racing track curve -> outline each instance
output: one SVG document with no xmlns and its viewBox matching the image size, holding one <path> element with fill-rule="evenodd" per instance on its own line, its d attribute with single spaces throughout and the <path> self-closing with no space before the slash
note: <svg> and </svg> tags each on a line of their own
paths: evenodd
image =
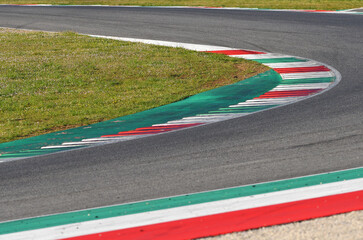
<svg viewBox="0 0 363 240">
<path fill-rule="evenodd" d="M 331 65 L 342 74 L 342 82 L 330 91 L 302 102 L 240 118 L 190 129 L 129 141 L 0 164 L 0 198 L 1 221 L 13 219 L 160 197 L 280 179 L 363 166 L 363 87 L 362 83 L 363 29 L 363 17 L 352 15 L 230 10 L 196 9 L 122 8 L 88 7 L 32 7 L 0 6 L 0 26 L 55 31 L 71 30 L 82 33 L 153 39 L 224 46 L 281 53 L 309 58 Z"/>
</svg>

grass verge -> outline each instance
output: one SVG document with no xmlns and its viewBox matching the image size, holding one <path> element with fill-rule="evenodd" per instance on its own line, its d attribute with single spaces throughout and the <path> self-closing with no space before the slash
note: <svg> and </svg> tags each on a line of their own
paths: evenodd
<svg viewBox="0 0 363 240">
<path fill-rule="evenodd" d="M 131 5 L 154 6 L 200 6 L 223 7 L 259 8 L 284 9 L 310 9 L 333 10 L 349 9 L 363 7 L 363 0 L 151 0 L 153 1 L 147 0 L 0 0 L 0 4 L 53 4 L 76 5 L 90 5 L 94 4 L 109 5 Z"/>
<path fill-rule="evenodd" d="M 130 114 L 174 102 L 195 94 L 220 86 L 232 83 L 265 71 L 267 68 L 254 62 L 230 58 L 222 55 L 203 53 L 179 49 L 88 37 L 69 32 L 59 33 L 50 33 L 0 29 L 0 142 L 4 142 L 45 133 L 89 124 Z"/>
</svg>

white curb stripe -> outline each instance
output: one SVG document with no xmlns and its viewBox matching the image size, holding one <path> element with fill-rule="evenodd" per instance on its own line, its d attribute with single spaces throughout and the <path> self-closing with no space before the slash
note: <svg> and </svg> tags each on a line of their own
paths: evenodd
<svg viewBox="0 0 363 240">
<path fill-rule="evenodd" d="M 283 85 L 279 85 L 271 90 L 270 92 L 275 91 L 295 90 L 313 89 L 324 89 L 330 86 L 331 83 L 317 83 L 313 84 L 301 84 Z"/>
<path fill-rule="evenodd" d="M 213 119 L 209 119 L 207 120 L 202 121 L 198 120 L 175 120 L 167 122 L 167 123 L 172 124 L 188 124 L 197 123 L 201 123 L 214 122 L 219 120 Z"/>
<path fill-rule="evenodd" d="M 93 37 L 110 39 L 117 40 L 132 42 L 135 42 L 149 44 L 161 46 L 173 47 L 177 47 L 195 51 L 209 51 L 230 50 L 238 50 L 235 48 L 224 47 L 196 44 L 192 44 L 173 42 L 169 41 L 149 40 L 144 39 L 128 38 L 116 37 L 110 36 L 90 35 L 86 35 Z"/>
<path fill-rule="evenodd" d="M 52 145 L 50 146 L 45 146 L 40 148 L 43 149 L 48 149 L 63 148 L 68 148 L 77 147 L 79 146 L 80 147 L 84 145 L 73 145 L 75 146 L 68 145 L 70 146 L 64 145 L 56 145 L 52 146 Z"/>
<path fill-rule="evenodd" d="M 41 149 L 49 149 L 62 148 L 79 147 L 83 146 L 99 144 L 106 143 L 118 142 L 130 140 L 155 135 L 153 134 L 143 134 L 139 135 L 124 136 L 116 137 L 112 137 L 84 139 L 78 142 L 67 142 L 63 143 L 60 145 L 53 145 L 41 147 Z"/>
<path fill-rule="evenodd" d="M 278 103 L 282 104 L 290 102 L 292 99 L 296 100 L 300 100 L 304 98 L 305 97 L 293 97 L 289 98 L 272 98 L 256 99 L 249 100 L 245 102 L 246 103 Z M 244 104 L 245 103 L 243 102 L 241 103 L 238 104 Z"/>
<path fill-rule="evenodd" d="M 280 63 L 265 63 L 263 64 L 271 68 L 288 68 L 305 67 L 310 67 L 321 66 L 321 64 L 317 62 L 313 61 L 309 61 L 305 62 L 298 62 Z"/>
<path fill-rule="evenodd" d="M 298 79 L 315 78 L 333 77 L 335 76 L 333 72 L 329 71 L 325 71 L 323 72 L 314 72 L 296 73 L 290 73 L 280 74 L 282 78 L 283 79 Z"/>
<path fill-rule="evenodd" d="M 201 116 L 193 116 L 195 117 L 191 117 L 183 118 L 183 120 L 192 121 L 198 121 L 202 122 L 209 121 L 220 121 L 230 119 L 234 117 L 232 116 L 203 116 L 205 117 Z"/>
<path fill-rule="evenodd" d="M 268 103 L 247 103 L 234 105 L 230 105 L 229 107 L 234 108 L 242 107 L 246 106 L 244 107 L 255 106 L 262 106 L 277 105 L 281 104 L 280 102 L 275 104 L 270 102 L 266 102 Z"/>
<path fill-rule="evenodd" d="M 153 126 L 160 127 L 167 126 L 178 125 L 176 124 L 165 123 L 163 124 L 155 124 L 151 126 L 155 127 Z"/>
<path fill-rule="evenodd" d="M 97 142 L 101 142 L 116 141 L 120 141 L 133 139 L 134 138 L 139 136 L 116 136 L 114 137 L 107 137 L 95 138 L 85 139 L 81 141 L 86 141 L 93 142 L 91 141 Z"/>
<path fill-rule="evenodd" d="M 117 138 L 119 137 L 106 137 L 108 138 L 104 137 L 106 138 L 96 138 L 84 139 L 81 141 L 96 142 L 102 142 L 115 141 L 123 139 L 123 137 Z"/>
<path fill-rule="evenodd" d="M 81 141 L 79 142 L 68 142 L 62 143 L 61 147 L 62 146 L 67 146 L 78 145 L 76 146 L 81 145 L 86 145 L 93 144 L 97 144 L 97 142 L 89 142 L 85 141 Z"/>
<path fill-rule="evenodd" d="M 234 118 L 248 115 L 248 113 L 224 113 L 222 114 L 198 114 L 195 116 L 202 116 L 200 117 L 206 116 L 211 117 L 224 116 Z"/>
<path fill-rule="evenodd" d="M 228 107 L 233 107 L 250 106 L 254 106 L 273 105 L 281 105 L 292 102 L 292 101 L 296 101 L 305 97 L 290 97 L 288 98 L 269 98 L 261 99 L 249 100 L 245 102 L 239 103 L 236 105 L 232 105 Z"/>
<path fill-rule="evenodd" d="M 252 60 L 257 59 L 255 60 L 262 59 L 279 58 L 288 58 L 292 57 L 290 55 L 286 55 L 277 53 L 267 53 L 265 54 L 255 54 L 237 55 L 228 55 L 231 57 L 243 58 L 248 60 Z"/>
<path fill-rule="evenodd" d="M 291 202 L 316 198 L 340 194 L 363 190 L 363 178 L 344 181 L 306 187 L 244 197 L 237 198 L 191 205 L 173 208 L 141 213 L 109 218 L 65 225 L 41 229 L 8 234 L 0 235 L 0 240 L 27 240 L 31 239 L 44 240 L 74 237 L 79 236 L 110 231 L 142 226 L 191 218 L 236 211 Z"/>
</svg>

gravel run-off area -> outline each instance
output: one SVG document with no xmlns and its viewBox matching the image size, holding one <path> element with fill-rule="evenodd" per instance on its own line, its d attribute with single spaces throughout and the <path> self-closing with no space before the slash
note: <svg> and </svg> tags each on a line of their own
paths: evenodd
<svg viewBox="0 0 363 240">
<path fill-rule="evenodd" d="M 363 240 L 363 211 L 357 211 L 353 212 L 321 218 L 281 225 L 240 232 L 217 236 L 215 237 L 203 238 L 203 240 L 241 240 L 239 239 L 248 240 L 269 240 L 273 239 L 284 240 L 303 240 L 307 239 L 312 240 L 312 239 L 321 240 L 333 240 L 337 239 L 346 240 Z"/>
</svg>

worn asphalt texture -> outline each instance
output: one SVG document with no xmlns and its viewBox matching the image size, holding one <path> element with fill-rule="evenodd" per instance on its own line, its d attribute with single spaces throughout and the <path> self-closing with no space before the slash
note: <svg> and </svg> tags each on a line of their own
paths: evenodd
<svg viewBox="0 0 363 240">
<path fill-rule="evenodd" d="M 56 31 L 73 31 L 81 33 L 130 37 L 215 45 L 282 53 L 310 58 L 331 65 L 343 75 L 340 84 L 328 92 L 298 103 L 236 119 L 185 130 L 124 142 L 15 161 L 0 164 L 0 221 L 128 202 L 281 179 L 363 166 L 363 15 L 312 13 L 198 9 L 121 8 L 101 7 L 40 7 L 0 6 L 0 27 Z"/>
</svg>

